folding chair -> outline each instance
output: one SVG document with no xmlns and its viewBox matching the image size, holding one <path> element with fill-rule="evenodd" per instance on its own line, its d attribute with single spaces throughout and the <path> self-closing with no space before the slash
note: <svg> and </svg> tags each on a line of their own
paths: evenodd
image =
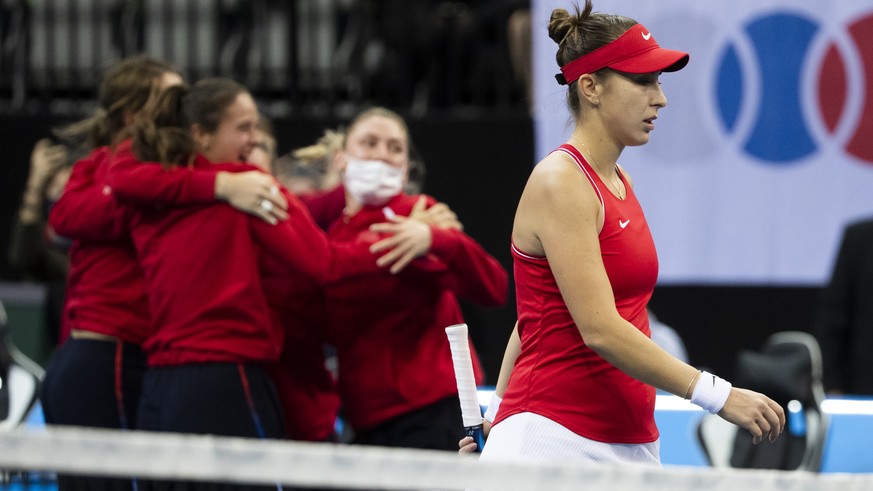
<svg viewBox="0 0 873 491">
<path fill-rule="evenodd" d="M 822 412 L 821 405 L 824 397 L 821 356 L 818 344 L 813 336 L 804 332 L 786 331 L 772 334 L 760 352 L 744 351 L 738 355 L 737 372 L 734 382 L 737 386 L 764 393 L 782 406 L 786 413 L 786 430 L 774 444 L 766 441 L 753 446 L 750 435 L 715 415 L 705 415 L 698 427 L 698 437 L 711 466 L 720 467 L 817 471 L 821 468 L 822 455 L 828 424 L 827 415 Z"/>
<path fill-rule="evenodd" d="M 44 374 L 44 370 L 17 349 L 8 334 L 6 311 L 0 302 L 0 431 L 14 428 L 24 422 L 38 400 L 40 384 Z"/>
</svg>

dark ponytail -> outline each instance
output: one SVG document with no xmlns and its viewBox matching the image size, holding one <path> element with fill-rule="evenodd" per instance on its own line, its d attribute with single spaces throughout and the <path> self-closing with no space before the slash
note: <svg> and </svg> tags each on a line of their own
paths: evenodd
<svg viewBox="0 0 873 491">
<path fill-rule="evenodd" d="M 133 151 L 136 158 L 143 162 L 158 162 L 167 167 L 177 165 L 186 165 L 196 151 L 194 141 L 190 132 L 190 124 L 185 115 L 184 101 L 191 90 L 186 84 L 168 88 L 161 94 L 152 100 L 139 114 L 134 128 L 133 141 Z"/>
<path fill-rule="evenodd" d="M 165 166 L 187 165 L 199 150 L 191 133 L 192 127 L 197 124 L 204 132 L 211 133 L 216 132 L 228 107 L 232 105 L 239 93 L 247 93 L 245 86 L 227 78 L 208 78 L 199 81 L 191 86 L 178 86 L 169 88 L 162 94 L 151 101 L 138 115 L 133 142 L 133 152 L 137 159 L 143 162 L 159 162 Z"/>
<path fill-rule="evenodd" d="M 144 55 L 140 55 L 121 60 L 107 69 L 103 75 L 99 90 L 99 106 L 93 115 L 83 120 L 54 131 L 57 136 L 73 147 L 82 147 L 87 149 L 114 144 L 127 136 L 125 131 L 127 115 L 133 115 L 140 111 L 147 103 L 161 91 L 161 78 L 168 73 L 180 73 L 173 66 L 161 60 Z"/>
<path fill-rule="evenodd" d="M 593 5 L 591 0 L 586 0 L 584 9 L 580 12 L 579 7 L 574 5 L 574 15 L 562 8 L 554 9 L 550 17 L 548 29 L 549 36 L 558 46 L 556 60 L 559 67 L 568 63 L 613 41 L 638 22 L 634 20 L 623 16 L 593 12 Z M 580 110 L 580 103 L 574 80 L 568 80 L 568 105 L 572 114 L 578 118 Z"/>
</svg>

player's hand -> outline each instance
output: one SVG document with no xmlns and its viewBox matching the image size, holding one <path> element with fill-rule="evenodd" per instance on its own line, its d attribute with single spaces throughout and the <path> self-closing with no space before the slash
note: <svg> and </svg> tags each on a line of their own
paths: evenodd
<svg viewBox="0 0 873 491">
<path fill-rule="evenodd" d="M 441 202 L 435 204 L 429 208 L 426 208 L 427 202 L 425 196 L 421 196 L 416 203 L 410 213 L 409 218 L 420 221 L 428 225 L 444 229 L 455 229 L 463 232 L 463 226 L 449 206 Z"/>
<path fill-rule="evenodd" d="M 723 408 L 718 414 L 724 419 L 749 431 L 752 435 L 754 444 L 759 444 L 765 437 L 771 442 L 775 441 L 784 429 L 786 418 L 783 408 L 767 396 L 750 390 L 733 387 Z"/>
<path fill-rule="evenodd" d="M 459 454 L 463 455 L 467 455 L 472 453 L 477 450 L 477 445 L 474 441 L 472 437 L 466 436 L 459 441 Z M 491 422 L 486 419 L 483 422 L 483 436 L 487 439 L 492 425 Z"/>
<path fill-rule="evenodd" d="M 385 251 L 389 251 L 378 258 L 377 263 L 380 267 L 390 266 L 390 271 L 393 275 L 399 272 L 415 259 L 427 253 L 432 243 L 432 233 L 430 227 L 420 221 L 401 216 L 389 217 L 390 221 L 371 225 L 370 230 L 379 233 L 389 234 L 391 236 L 377 242 L 370 247 L 370 251 L 375 254 Z"/>
<path fill-rule="evenodd" d="M 29 183 L 41 189 L 47 180 L 53 173 L 57 169 L 66 163 L 67 155 L 67 151 L 65 146 L 57 144 L 46 138 L 42 138 L 37 142 L 32 151 L 30 165 Z"/>
<path fill-rule="evenodd" d="M 240 173 L 218 172 L 215 183 L 215 197 L 227 202 L 236 209 L 258 217 L 271 224 L 275 224 L 280 220 L 286 220 L 288 216 L 287 212 L 288 204 L 278 187 L 273 177 L 268 174 L 258 171 L 249 171 Z"/>
<path fill-rule="evenodd" d="M 459 455 L 468 455 L 473 453 L 477 450 L 477 446 L 472 437 L 466 436 L 459 441 Z"/>
</svg>

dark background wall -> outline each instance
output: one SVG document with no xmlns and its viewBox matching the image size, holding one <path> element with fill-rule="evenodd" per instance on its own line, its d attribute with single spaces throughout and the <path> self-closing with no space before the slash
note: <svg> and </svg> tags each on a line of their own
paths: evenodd
<svg viewBox="0 0 873 491">
<path fill-rule="evenodd" d="M 437 116 L 409 119 L 411 134 L 427 165 L 425 192 L 449 204 L 459 215 L 467 233 L 477 240 L 511 272 L 509 242 L 515 207 L 534 159 L 532 122 L 529 117 L 514 115 L 480 115 L 475 117 Z M 771 333 L 784 330 L 809 330 L 819 287 L 662 285 L 657 288 L 652 301 L 653 309 L 661 320 L 675 328 L 685 341 L 693 364 L 708 367 L 728 377 L 732 375 L 736 354 L 743 349 L 757 349 Z M 27 175 L 29 154 L 33 144 L 64 120 L 46 116 L 18 116 L 0 115 L 0 133 L 3 137 L 4 161 L 0 168 L 0 252 L 0 281 L 13 282 L 20 279 L 5 261 L 10 227 Z M 511 283 L 507 306 L 495 309 L 482 309 L 464 306 L 472 337 L 488 374 L 489 383 L 495 383 L 506 340 L 515 320 L 514 289 Z M 338 120 L 311 118 L 285 118 L 274 121 L 280 152 L 315 141 L 324 129 L 338 126 Z"/>
</svg>

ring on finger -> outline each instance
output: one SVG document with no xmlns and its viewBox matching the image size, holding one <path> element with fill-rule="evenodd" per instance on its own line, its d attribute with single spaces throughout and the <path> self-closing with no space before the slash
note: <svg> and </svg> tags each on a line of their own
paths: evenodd
<svg viewBox="0 0 873 491">
<path fill-rule="evenodd" d="M 270 192 L 272 195 L 276 195 L 279 193 L 279 189 L 276 185 L 272 185 L 270 188 Z"/>
<path fill-rule="evenodd" d="M 273 210 L 273 203 L 268 200 L 264 199 L 265 200 L 262 200 L 260 204 L 260 208 L 265 212 L 269 212 Z"/>
</svg>

